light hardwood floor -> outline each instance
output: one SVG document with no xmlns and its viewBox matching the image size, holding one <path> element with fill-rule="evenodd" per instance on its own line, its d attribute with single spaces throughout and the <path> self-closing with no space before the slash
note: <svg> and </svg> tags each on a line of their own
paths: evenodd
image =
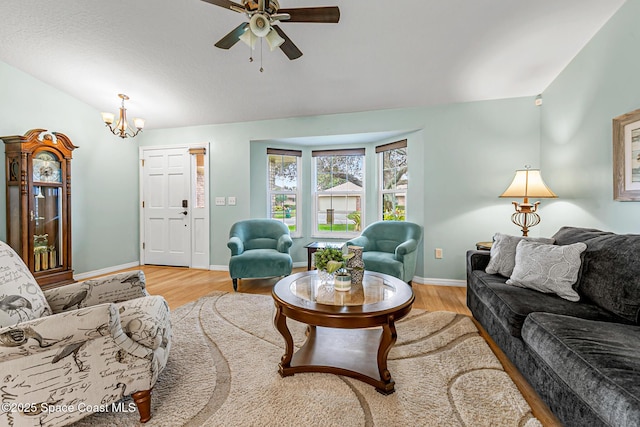
<svg viewBox="0 0 640 427">
<path fill-rule="evenodd" d="M 144 271 L 147 282 L 147 289 L 150 294 L 164 296 L 172 310 L 180 306 L 196 300 L 214 291 L 233 292 L 232 282 L 227 272 L 200 270 L 184 268 L 155 266 L 146 266 L 135 267 L 130 270 L 140 269 Z M 466 288 L 428 285 L 422 284 L 414 284 L 415 301 L 413 307 L 430 311 L 450 311 L 472 316 L 466 305 Z M 482 334 L 531 407 L 534 415 L 546 426 L 552 427 L 561 426 L 561 424 L 508 359 L 485 332 L 480 325 L 476 323 Z M 272 286 L 276 283 L 278 279 L 246 279 L 240 281 L 238 291 L 248 293 L 270 295 Z M 294 269 L 295 273 L 306 269 Z"/>
</svg>

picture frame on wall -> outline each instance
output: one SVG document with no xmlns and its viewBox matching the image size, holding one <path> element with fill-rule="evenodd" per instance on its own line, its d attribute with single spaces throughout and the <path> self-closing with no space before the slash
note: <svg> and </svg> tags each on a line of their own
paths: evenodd
<svg viewBox="0 0 640 427">
<path fill-rule="evenodd" d="M 614 200 L 621 201 L 640 201 L 640 109 L 624 114 L 613 119 L 613 168 Z"/>
</svg>

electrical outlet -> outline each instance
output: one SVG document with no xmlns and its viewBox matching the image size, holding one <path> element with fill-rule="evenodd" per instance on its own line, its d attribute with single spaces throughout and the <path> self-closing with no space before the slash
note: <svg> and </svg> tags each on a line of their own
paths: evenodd
<svg viewBox="0 0 640 427">
<path fill-rule="evenodd" d="M 226 203 L 225 197 L 216 197 L 215 200 L 215 205 L 218 206 L 224 206 Z"/>
<path fill-rule="evenodd" d="M 436 248 L 435 251 L 435 258 L 438 259 L 442 259 L 443 257 L 443 250 L 440 248 Z"/>
<path fill-rule="evenodd" d="M 231 206 L 235 206 L 236 204 L 236 197 L 232 196 L 229 196 L 227 199 L 227 204 Z"/>
</svg>

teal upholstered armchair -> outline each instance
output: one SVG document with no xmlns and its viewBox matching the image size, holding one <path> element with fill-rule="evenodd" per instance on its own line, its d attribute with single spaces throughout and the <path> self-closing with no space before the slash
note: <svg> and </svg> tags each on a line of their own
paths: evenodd
<svg viewBox="0 0 640 427">
<path fill-rule="evenodd" d="M 229 270 L 233 283 L 233 287 L 236 292 L 239 278 L 261 278 L 290 275 L 292 268 L 292 259 L 288 252 L 292 242 L 288 227 L 282 222 L 271 219 L 251 219 L 235 223 L 231 228 L 227 245 L 231 251 L 231 258 L 229 262 Z"/>
<path fill-rule="evenodd" d="M 422 237 L 422 227 L 411 222 L 397 221 L 381 221 L 372 224 L 365 228 L 360 236 L 347 242 L 347 246 L 363 246 L 363 259 L 366 270 L 392 275 L 410 284 L 414 275 L 417 261 L 418 245 Z"/>
</svg>

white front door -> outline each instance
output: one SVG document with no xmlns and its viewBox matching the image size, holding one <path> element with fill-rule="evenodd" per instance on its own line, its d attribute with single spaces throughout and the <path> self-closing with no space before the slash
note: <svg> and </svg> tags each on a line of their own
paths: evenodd
<svg viewBox="0 0 640 427">
<path fill-rule="evenodd" d="M 191 266 L 191 249 L 190 186 L 191 176 L 190 172 L 191 162 L 189 150 L 184 148 L 144 149 L 142 170 L 143 190 L 143 262 L 147 264 L 153 264 L 175 266 Z"/>
</svg>

